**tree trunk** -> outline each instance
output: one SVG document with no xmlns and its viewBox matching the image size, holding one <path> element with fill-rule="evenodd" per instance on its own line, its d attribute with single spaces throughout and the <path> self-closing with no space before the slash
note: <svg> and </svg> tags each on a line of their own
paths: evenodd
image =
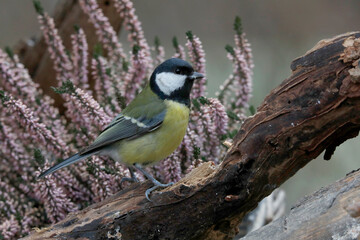
<svg viewBox="0 0 360 240">
<path fill-rule="evenodd" d="M 123 239 L 231 239 L 236 233 L 237 227 L 244 215 L 256 207 L 258 202 L 279 186 L 309 162 L 325 150 L 325 159 L 329 159 L 337 146 L 346 140 L 357 136 L 360 128 L 360 89 L 358 60 L 360 56 L 360 32 L 341 35 L 319 43 L 311 50 L 291 63 L 292 75 L 267 96 L 255 115 L 245 121 L 234 140 L 223 161 L 219 166 L 208 163 L 203 164 L 173 186 L 152 194 L 152 202 L 145 200 L 144 191 L 151 186 L 149 182 L 134 185 L 100 203 L 95 204 L 77 213 L 71 214 L 64 220 L 40 232 L 33 234 L 26 239 L 33 239 L 54 237 L 63 238 L 103 239 L 111 236 Z"/>
<path fill-rule="evenodd" d="M 360 172 L 359 170 L 348 175 L 343 179 L 333 184 L 321 189 L 310 196 L 306 197 L 299 202 L 291 209 L 290 213 L 271 223 L 245 236 L 242 240 L 275 239 L 279 240 L 286 239 L 315 239 L 319 240 L 338 239 L 348 240 L 353 239 L 358 239 L 360 232 Z"/>
</svg>

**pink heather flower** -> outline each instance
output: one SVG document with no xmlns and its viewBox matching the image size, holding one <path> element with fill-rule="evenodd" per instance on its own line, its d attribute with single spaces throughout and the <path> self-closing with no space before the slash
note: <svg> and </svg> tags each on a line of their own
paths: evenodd
<svg viewBox="0 0 360 240">
<path fill-rule="evenodd" d="M 209 104 L 201 106 L 201 118 L 203 122 L 207 137 L 207 141 L 205 143 L 205 152 L 207 153 L 208 159 L 217 163 L 220 155 L 220 137 L 226 133 L 228 125 L 228 118 L 223 105 L 215 98 L 208 98 Z"/>
<path fill-rule="evenodd" d="M 112 167 L 111 165 L 112 170 L 117 174 L 111 176 L 115 177 L 114 178 L 113 182 L 114 181 L 116 182 L 116 186 L 115 187 L 119 190 L 114 191 L 116 192 L 122 189 L 122 187 L 120 183 L 121 179 L 125 176 L 130 176 L 128 168 L 124 165 L 116 161 L 114 161 Z M 141 178 L 137 178 L 140 179 L 141 181 Z"/>
<path fill-rule="evenodd" d="M 18 58 L 15 54 L 12 59 L 5 53 L 0 49 L 0 79 L 2 79 L 2 88 L 10 93 L 17 98 L 24 100 L 27 99 L 27 101 L 35 102 L 35 98 L 37 94 L 38 90 L 38 84 L 34 83 L 29 76 L 27 71 L 22 64 L 18 62 Z"/>
<path fill-rule="evenodd" d="M 155 53 L 155 65 L 158 65 L 162 63 L 165 59 L 165 50 L 163 46 L 161 46 L 159 41 L 157 37 L 155 40 L 155 45 L 152 49 Z"/>
<path fill-rule="evenodd" d="M 63 190 L 60 185 L 58 185 L 53 175 L 48 175 L 43 180 L 35 182 L 33 186 L 38 199 L 44 204 L 47 215 L 51 222 L 54 223 L 58 221 L 64 219 L 68 212 L 72 212 L 78 210 L 77 206 L 68 198 Z M 45 166 L 47 169 L 50 165 L 46 162 Z M 36 171 L 36 175 L 39 175 L 40 171 Z M 40 169 L 43 170 L 45 169 Z"/>
<path fill-rule="evenodd" d="M 216 126 L 213 122 L 212 119 L 212 115 L 209 106 L 205 105 L 201 106 L 201 116 L 200 118 L 202 122 L 207 141 L 205 142 L 204 143 L 204 151 L 205 155 L 209 161 L 215 161 L 215 158 L 218 157 L 218 152 L 219 138 L 216 132 Z M 215 155 L 212 154 L 215 153 Z"/>
<path fill-rule="evenodd" d="M 67 109 L 64 114 L 70 119 L 70 123 L 68 127 L 73 133 L 73 137 L 72 139 L 77 146 L 82 146 L 86 145 L 97 137 L 99 129 L 97 126 L 94 126 L 93 121 L 89 116 L 89 114 L 84 115 L 82 114 L 86 109 L 86 108 L 79 111 L 79 108 L 83 108 L 80 100 L 76 98 L 75 92 L 71 94 L 73 95 L 68 95 L 63 98 L 67 100 L 64 104 Z"/>
<path fill-rule="evenodd" d="M 5 157 L 1 160 L 7 159 L 8 160 L 6 165 L 2 165 L 9 168 L 8 170 L 18 173 L 22 176 L 27 174 L 33 170 L 30 163 L 30 159 L 26 150 L 24 146 L 20 140 L 19 142 L 18 136 L 14 133 L 12 128 L 1 119 L 0 120 L 0 144 L 1 148 L 0 150 Z M 5 170 L 4 168 L 0 167 L 1 170 Z"/>
<path fill-rule="evenodd" d="M 114 63 L 119 64 L 127 58 L 123 51 L 121 45 L 118 40 L 117 35 L 115 31 L 111 25 L 108 19 L 103 13 L 99 7 L 96 0 L 80 0 L 79 2 L 82 9 L 88 16 L 90 21 L 94 26 L 96 30 L 96 34 L 98 35 L 99 39 L 103 45 L 103 46 L 107 51 L 109 57 Z"/>
<path fill-rule="evenodd" d="M 201 114 L 200 110 L 194 110 L 190 112 L 190 119 L 188 129 L 192 130 L 196 136 L 195 140 L 195 145 L 200 148 L 200 156 L 202 156 L 205 154 L 204 151 L 204 143 L 207 139 L 206 140 L 205 129 L 201 116 Z"/>
<path fill-rule="evenodd" d="M 38 226 L 41 224 L 40 220 L 37 215 L 38 215 L 40 211 L 39 210 L 38 208 L 30 207 L 28 207 L 21 220 L 20 225 L 21 223 L 22 232 L 27 234 L 31 232 L 33 229 L 33 227 Z"/>
<path fill-rule="evenodd" d="M 32 202 L 28 201 L 25 195 L 9 184 L 5 182 L 0 179 L 0 207 L 1 211 L 0 218 L 0 234 L 7 233 L 9 229 L 7 225 L 2 225 L 4 222 L 14 220 L 13 217 L 17 215 L 24 216 L 28 215 L 28 217 L 22 218 L 20 222 L 16 221 L 16 222 L 12 221 L 15 226 L 11 232 L 14 236 L 20 234 L 20 232 L 29 232 L 31 226 L 35 226 L 33 225 L 39 222 L 30 215 L 35 214 L 38 210 L 33 207 Z M 18 224 L 21 224 L 22 229 L 18 228 Z M 33 221 L 25 221 L 24 222 L 25 218 Z"/>
<path fill-rule="evenodd" d="M 17 210 L 22 210 L 17 208 L 21 207 L 20 203 L 19 205 L 19 200 L 22 200 L 16 198 L 20 197 L 15 189 L 7 183 L 3 181 L 0 178 L 0 205 L 1 213 L 0 217 L 4 216 L 9 217 L 12 215 L 16 214 Z"/>
<path fill-rule="evenodd" d="M 176 37 L 173 37 L 172 42 L 173 42 L 173 46 L 175 50 L 175 54 L 171 57 L 174 58 L 179 58 L 185 60 L 186 60 L 186 54 L 183 46 L 178 43 L 178 41 Z"/>
<path fill-rule="evenodd" d="M 76 88 L 74 93 L 72 93 L 70 97 L 72 101 L 74 101 L 76 109 L 77 109 L 83 118 L 84 119 L 83 126 L 87 126 L 92 123 L 93 124 L 99 129 L 101 129 L 105 126 L 111 122 L 111 117 L 108 116 L 100 106 L 89 94 L 78 88 Z"/>
<path fill-rule="evenodd" d="M 237 107 L 244 107 L 244 108 L 248 107 L 248 103 L 251 96 L 251 78 L 252 72 L 248 65 L 244 56 L 241 52 L 240 49 L 235 49 L 235 57 L 233 61 L 238 65 L 233 69 L 238 71 L 241 74 L 234 75 L 236 80 L 240 83 L 238 91 L 235 92 L 235 98 L 237 98 L 237 102 L 236 100 L 235 105 Z"/>
<path fill-rule="evenodd" d="M 109 71 L 111 69 L 108 62 L 104 57 L 99 56 L 92 59 L 91 66 L 93 79 L 95 79 L 95 88 L 96 98 L 99 103 L 102 103 L 107 114 L 112 117 L 115 117 L 117 113 L 121 112 L 121 108 L 117 99 L 116 92 L 119 89 L 116 89 L 117 82 L 115 82 L 113 77 Z"/>
<path fill-rule="evenodd" d="M 144 79 L 146 78 L 146 68 L 143 67 L 145 63 L 146 59 L 146 58 L 145 54 L 143 50 L 140 50 L 136 53 L 131 55 L 131 67 L 130 65 L 129 70 L 125 75 L 123 84 L 122 89 L 123 95 L 125 98 L 127 103 L 134 99 L 139 90 L 141 85 L 144 83 Z"/>
<path fill-rule="evenodd" d="M 61 139 L 57 139 L 46 127 L 43 123 L 40 123 L 38 118 L 34 116 L 34 113 L 28 108 L 19 100 L 14 100 L 12 96 L 8 96 L 10 97 L 2 103 L 7 107 L 7 111 L 11 112 L 20 124 L 30 133 L 29 136 L 31 138 L 36 142 L 40 142 L 44 146 L 46 147 L 49 152 L 53 152 L 59 156 L 63 154 L 67 154 L 69 150 L 66 145 Z"/>
<path fill-rule="evenodd" d="M 92 198 L 90 198 L 91 194 L 89 190 L 82 184 L 79 181 L 75 176 L 75 175 L 80 173 L 82 171 L 78 171 L 80 165 L 84 163 L 78 163 L 73 166 L 73 168 L 64 168 L 56 172 L 52 173 L 52 175 L 56 180 L 58 184 L 58 186 L 61 186 L 69 198 L 73 200 L 74 201 L 78 201 L 82 202 L 84 201 L 88 201 Z"/>
<path fill-rule="evenodd" d="M 59 110 L 53 106 L 54 101 L 48 96 L 44 95 L 38 85 L 32 81 L 27 69 L 19 61 L 17 55 L 13 55 L 11 59 L 8 57 L 0 50 L 0 79 L 3 78 L 3 83 L 2 87 L 8 92 L 12 94 L 14 98 L 20 99 L 21 101 L 26 102 L 29 108 L 34 111 L 34 115 L 39 117 L 39 121 L 50 127 L 51 125 L 50 131 L 58 138 L 66 140 L 68 137 L 65 130 L 66 120 L 59 116 Z"/>
<path fill-rule="evenodd" d="M 66 130 L 67 121 L 64 116 L 61 116 L 58 108 L 54 107 L 54 100 L 48 96 L 46 95 L 41 95 L 37 97 L 42 100 L 36 103 L 40 103 L 39 104 L 34 110 L 33 108 L 34 114 L 34 116 L 38 116 L 39 117 L 39 121 L 48 127 L 50 131 L 56 138 L 62 140 L 60 141 L 68 142 L 70 138 L 70 136 L 68 133 L 67 128 Z M 41 98 L 39 97 L 42 96 Z"/>
<path fill-rule="evenodd" d="M 115 7 L 120 14 L 120 17 L 123 19 L 126 30 L 129 32 L 128 37 L 129 42 L 130 42 L 132 47 L 137 46 L 140 48 L 139 52 L 141 51 L 143 56 L 142 57 L 143 61 L 139 63 L 141 63 L 143 68 L 147 68 L 151 70 L 152 68 L 152 61 L 151 57 L 150 48 L 144 36 L 144 33 L 141 26 L 141 22 L 139 21 L 137 16 L 135 13 L 135 8 L 133 7 L 133 3 L 129 0 L 115 0 Z"/>
<path fill-rule="evenodd" d="M 197 107 L 191 111 L 190 116 L 189 129 L 194 132 L 187 132 L 191 134 L 184 139 L 189 142 L 182 143 L 188 145 L 190 142 L 190 145 L 200 148 L 200 156 L 205 157 L 209 161 L 218 162 L 218 158 L 220 154 L 220 137 L 227 132 L 228 126 L 228 118 L 224 107 L 217 99 L 209 98 L 210 99 L 197 100 L 200 102 L 199 110 Z M 190 137 L 195 135 L 197 137 Z"/>
<path fill-rule="evenodd" d="M 181 162 L 179 148 L 177 150 L 161 163 L 161 167 L 163 174 L 164 181 L 167 183 L 172 182 L 176 182 L 180 180 L 182 175 L 181 172 L 181 165 L 180 167 Z"/>
<path fill-rule="evenodd" d="M 182 142 L 178 149 L 179 149 L 179 157 L 181 160 L 181 165 L 184 168 L 183 175 L 188 173 L 195 167 L 197 167 L 201 153 L 199 150 L 201 150 L 202 145 L 204 142 L 201 138 L 201 141 L 199 137 L 192 128 L 189 126 Z"/>
<path fill-rule="evenodd" d="M 197 137 L 194 131 L 195 130 L 190 129 L 190 127 L 189 126 L 182 142 L 180 146 L 181 150 L 181 151 L 179 152 L 184 153 L 185 160 L 187 164 L 188 167 L 191 160 L 192 161 L 193 160 L 194 148 L 195 147 L 201 147 L 197 145 L 196 139 Z"/>
<path fill-rule="evenodd" d="M 186 59 L 186 55 L 184 47 L 180 45 L 178 45 L 177 49 L 176 47 L 176 51 L 175 54 L 171 57 L 175 58 L 179 58 L 184 60 Z"/>
<path fill-rule="evenodd" d="M 88 69 L 87 71 L 88 63 L 88 46 L 85 34 L 82 28 L 78 29 L 76 34 L 71 35 L 71 40 L 73 49 L 72 54 L 73 73 L 74 77 L 73 80 L 74 85 L 84 90 L 88 90 L 89 89 L 88 78 Z"/>
<path fill-rule="evenodd" d="M 192 32 L 188 32 L 187 35 L 188 40 L 187 41 L 186 46 L 187 46 L 190 59 L 193 64 L 194 68 L 196 71 L 205 75 L 205 52 L 204 52 L 202 44 L 199 38 L 191 33 Z M 197 98 L 205 95 L 206 87 L 206 78 L 203 78 L 199 80 L 194 82 L 194 84 L 191 95 L 192 98 Z"/>
<path fill-rule="evenodd" d="M 208 98 L 210 111 L 212 116 L 212 120 L 214 123 L 218 136 L 220 136 L 226 134 L 228 126 L 228 117 L 225 108 L 220 102 L 218 99 L 214 98 Z"/>
<path fill-rule="evenodd" d="M 162 46 L 158 46 L 157 50 L 156 61 L 156 65 L 158 65 L 165 61 L 165 48 Z"/>
<path fill-rule="evenodd" d="M 254 68 L 253 57 L 252 53 L 251 44 L 249 43 L 245 33 L 243 33 L 239 36 L 237 33 L 234 38 L 236 47 L 241 49 L 244 55 L 245 61 L 246 59 L 247 64 L 251 70 Z"/>
<path fill-rule="evenodd" d="M 53 67 L 57 74 L 57 79 L 59 82 L 59 86 L 63 82 L 68 80 L 73 79 L 73 69 L 72 64 L 70 60 L 65 51 L 65 48 L 61 39 L 55 26 L 54 21 L 51 17 L 49 17 L 47 13 L 42 14 L 38 15 L 38 19 L 41 26 L 41 30 L 43 31 L 44 39 L 47 44 L 51 59 L 54 61 Z"/>
<path fill-rule="evenodd" d="M 18 237 L 15 237 L 20 235 L 21 227 L 20 228 L 18 221 L 15 219 L 15 215 L 11 215 L 11 217 L 7 219 L 0 223 L 0 235 L 5 239 L 14 239 Z"/>
<path fill-rule="evenodd" d="M 236 48 L 230 48 L 232 47 L 227 48 L 228 52 L 228 57 L 233 63 L 233 72 L 220 88 L 220 92 L 216 94 L 226 107 L 233 110 L 235 114 L 237 114 L 241 120 L 244 116 L 245 111 L 248 106 L 251 95 L 252 87 L 252 78 L 253 72 L 252 70 L 254 66 L 252 58 L 252 54 L 250 46 L 243 33 L 240 37 L 237 33 L 235 36 L 235 40 Z"/>
<path fill-rule="evenodd" d="M 90 174 L 89 175 L 89 180 L 91 184 L 91 190 L 94 195 L 93 198 L 94 201 L 97 202 L 104 200 L 106 197 L 110 196 L 120 190 L 120 186 L 116 183 L 116 178 L 113 176 L 109 174 L 104 172 L 103 170 L 105 167 L 104 159 L 97 156 L 93 156 L 90 161 L 91 167 L 92 165 L 92 170 Z"/>
</svg>

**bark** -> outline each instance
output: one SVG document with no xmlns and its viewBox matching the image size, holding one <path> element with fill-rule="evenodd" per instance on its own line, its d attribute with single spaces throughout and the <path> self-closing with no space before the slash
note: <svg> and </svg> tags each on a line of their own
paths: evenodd
<svg viewBox="0 0 360 240">
<path fill-rule="evenodd" d="M 231 239 L 236 233 L 237 226 L 246 213 L 254 209 L 259 201 L 269 194 L 309 162 L 325 150 L 325 158 L 329 159 L 337 146 L 346 140 L 357 136 L 360 128 L 360 90 L 358 61 L 360 54 L 360 32 L 346 34 L 322 41 L 303 56 L 293 61 L 291 65 L 292 75 L 266 97 L 255 115 L 247 119 L 241 127 L 222 163 L 218 167 L 210 163 L 203 164 L 173 186 L 152 194 L 152 202 L 145 200 L 144 190 L 151 186 L 149 182 L 134 185 L 100 203 L 91 206 L 77 213 L 72 214 L 62 221 L 40 232 L 31 235 L 26 239 L 34 239 L 55 237 L 62 238 L 104 239 L 110 237 L 122 239 Z"/>
<path fill-rule="evenodd" d="M 319 240 L 338 239 L 358 239 L 360 232 L 360 172 L 359 170 L 348 175 L 343 179 L 333 184 L 321 189 L 310 196 L 306 197 L 299 202 L 291 209 L 290 213 L 271 223 L 247 235 L 241 240 L 275 239 L 279 240 L 286 239 L 315 239 Z"/>
<path fill-rule="evenodd" d="M 30 74 L 35 82 L 39 83 L 45 93 L 55 99 L 57 107 L 63 109 L 61 96 L 52 91 L 50 87 L 58 85 L 55 72 L 53 67 L 53 63 L 47 50 L 47 46 L 43 38 L 43 37 L 37 39 L 19 42 L 15 48 L 15 52 L 19 55 L 21 61 L 29 71 Z M 60 0 L 55 9 L 53 16 L 56 26 L 63 41 L 65 48 L 69 50 L 72 48 L 70 35 L 75 33 L 74 25 L 80 26 L 84 31 L 87 37 L 87 41 L 89 49 L 89 56 L 92 56 L 92 54 L 95 44 L 99 42 L 93 26 L 89 21 L 88 17 L 82 10 L 79 4 L 79 1 L 69 0 Z M 103 0 L 98 2 L 99 6 L 107 17 L 116 32 L 120 32 L 122 21 L 119 14 L 113 5 L 113 1 Z"/>
</svg>

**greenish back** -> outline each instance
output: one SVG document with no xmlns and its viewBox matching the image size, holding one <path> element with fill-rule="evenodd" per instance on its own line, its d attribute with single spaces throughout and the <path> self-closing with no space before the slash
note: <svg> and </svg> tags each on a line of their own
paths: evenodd
<svg viewBox="0 0 360 240">
<path fill-rule="evenodd" d="M 163 100 L 161 99 L 153 92 L 148 84 L 128 106 L 123 110 L 122 114 L 126 116 L 132 117 L 137 119 L 140 118 L 144 118 L 144 117 L 148 119 L 153 117 L 157 115 L 166 109 L 166 106 Z"/>
<path fill-rule="evenodd" d="M 79 153 L 82 155 L 99 150 L 120 140 L 127 139 L 133 139 L 143 135 L 161 126 L 166 114 L 166 106 L 163 100 L 162 100 L 154 93 L 153 93 L 150 88 L 148 84 L 129 105 L 109 124 L 95 140 L 92 144 Z"/>
</svg>

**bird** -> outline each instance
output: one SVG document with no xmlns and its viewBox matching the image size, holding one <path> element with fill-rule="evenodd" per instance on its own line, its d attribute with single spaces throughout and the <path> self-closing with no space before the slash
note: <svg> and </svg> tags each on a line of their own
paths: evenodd
<svg viewBox="0 0 360 240">
<path fill-rule="evenodd" d="M 155 185 L 145 191 L 145 195 L 148 200 L 151 201 L 149 197 L 152 191 L 160 187 L 167 187 L 174 183 L 162 184 L 144 170 L 144 167 L 152 165 L 164 159 L 176 150 L 182 141 L 188 126 L 191 102 L 190 97 L 191 90 L 195 81 L 204 77 L 204 75 L 194 70 L 191 64 L 184 60 L 177 58 L 170 58 L 156 67 L 151 76 L 149 81 L 142 91 L 108 124 L 91 144 L 75 154 L 48 169 L 40 174 L 37 178 L 42 178 L 60 169 L 93 155 L 108 156 L 114 160 L 124 164 L 129 168 L 131 178 L 123 178 L 123 180 L 139 182 L 134 173 L 134 168 L 138 170 Z"/>
</svg>

